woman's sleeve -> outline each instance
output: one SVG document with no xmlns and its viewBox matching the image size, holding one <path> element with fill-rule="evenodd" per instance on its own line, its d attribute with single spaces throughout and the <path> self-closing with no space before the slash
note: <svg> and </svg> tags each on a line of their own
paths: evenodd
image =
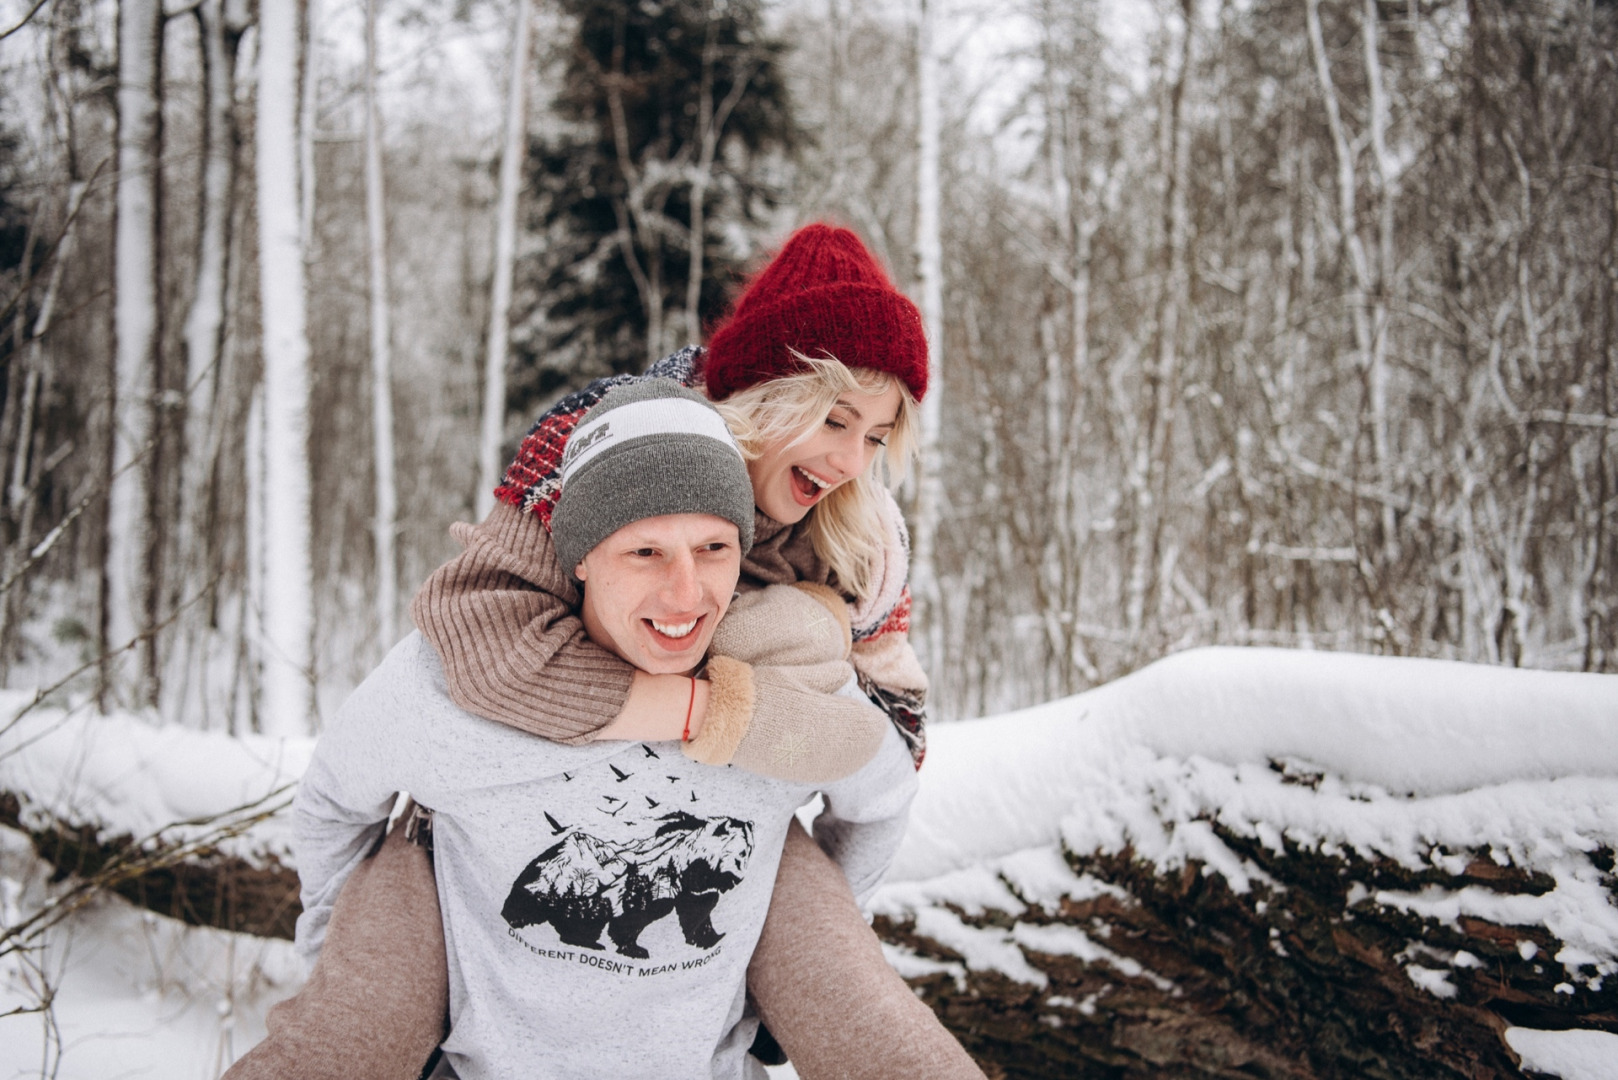
<svg viewBox="0 0 1618 1080">
<path fill-rule="evenodd" d="M 455 525 L 451 530 L 466 548 L 432 574 L 417 594 L 411 606 L 412 618 L 442 660 L 451 699 L 468 711 L 557 742 L 582 744 L 619 714 L 628 696 L 635 670 L 626 661 L 588 639 L 578 613 L 579 591 L 559 562 L 548 531 L 535 516 L 501 502 L 479 526 Z"/>
</svg>

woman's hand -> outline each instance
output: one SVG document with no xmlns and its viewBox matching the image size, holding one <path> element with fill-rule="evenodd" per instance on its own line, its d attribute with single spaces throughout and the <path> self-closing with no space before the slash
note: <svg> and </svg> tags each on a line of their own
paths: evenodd
<svg viewBox="0 0 1618 1080">
<path fill-rule="evenodd" d="M 717 628 L 710 649 L 711 655 L 728 657 L 751 665 L 796 666 L 847 660 L 852 642 L 847 603 L 831 587 L 809 583 L 775 585 L 739 596 Z"/>
</svg>

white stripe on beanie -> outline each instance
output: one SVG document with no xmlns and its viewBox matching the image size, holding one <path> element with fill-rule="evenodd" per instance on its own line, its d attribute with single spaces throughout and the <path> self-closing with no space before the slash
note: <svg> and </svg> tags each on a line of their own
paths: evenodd
<svg viewBox="0 0 1618 1080">
<path fill-rule="evenodd" d="M 647 436 L 687 434 L 710 438 L 725 445 L 740 458 L 741 452 L 723 419 L 711 407 L 691 400 L 673 397 L 633 402 L 608 410 L 578 426 L 570 435 L 562 464 L 562 480 L 564 485 L 572 474 L 608 448 Z"/>
</svg>

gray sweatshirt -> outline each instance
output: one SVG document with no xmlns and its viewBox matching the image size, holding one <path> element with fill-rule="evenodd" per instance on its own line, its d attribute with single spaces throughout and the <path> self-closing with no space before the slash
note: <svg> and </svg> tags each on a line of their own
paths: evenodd
<svg viewBox="0 0 1618 1080">
<path fill-rule="evenodd" d="M 745 970 L 764 922 L 788 823 L 816 789 L 687 760 L 677 742 L 559 745 L 470 714 L 451 702 L 437 653 L 417 632 L 400 643 L 344 704 L 319 741 L 294 803 L 295 846 L 305 908 L 297 923 L 297 946 L 308 960 L 318 952 L 340 887 L 380 835 L 397 791 L 433 809 L 434 859 L 448 953 L 452 1031 L 444 1044 L 445 1064 L 461 1078 L 644 1078 L 655 1080 L 762 1077 L 764 1072 L 748 1054 L 757 1022 L 745 1015 Z M 820 788 L 826 805 L 814 831 L 862 901 L 873 890 L 897 849 L 917 783 L 911 756 L 891 725 L 876 757 L 852 777 Z"/>
</svg>

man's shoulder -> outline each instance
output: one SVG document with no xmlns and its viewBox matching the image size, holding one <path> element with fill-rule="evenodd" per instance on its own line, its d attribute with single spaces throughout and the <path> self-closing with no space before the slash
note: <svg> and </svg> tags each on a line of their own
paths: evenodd
<svg viewBox="0 0 1618 1080">
<path fill-rule="evenodd" d="M 408 709 L 411 715 L 438 716 L 464 713 L 450 697 L 443 667 L 438 655 L 419 630 L 413 630 L 395 646 L 348 697 L 339 711 L 337 720 L 381 709 L 396 713 Z"/>
</svg>

